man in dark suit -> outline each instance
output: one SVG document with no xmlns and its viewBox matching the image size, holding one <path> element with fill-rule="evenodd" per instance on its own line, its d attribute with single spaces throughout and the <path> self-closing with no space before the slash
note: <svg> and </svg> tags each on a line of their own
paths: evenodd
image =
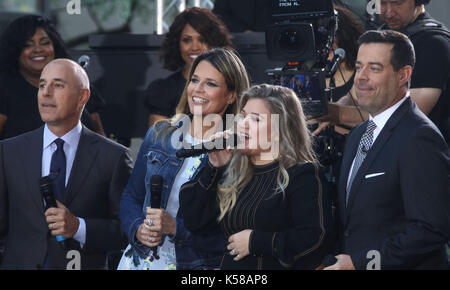
<svg viewBox="0 0 450 290">
<path fill-rule="evenodd" d="M 409 39 L 404 35 L 394 31 L 369 31 L 361 36 L 356 66 L 355 84 L 359 105 L 371 114 L 369 120 L 356 127 L 348 137 L 343 160 L 339 182 L 339 217 L 341 226 L 340 253 L 335 264 L 325 269 L 447 269 L 448 265 L 445 245 L 450 233 L 449 209 L 450 201 L 449 186 L 450 156 L 448 147 L 441 134 L 434 124 L 423 114 L 411 100 L 408 93 L 409 83 L 415 61 L 414 49 Z"/>
<path fill-rule="evenodd" d="M 4 141 L 0 142 L 0 237 L 6 236 L 6 251 L 0 268 L 7 269 L 64 269 L 68 268 L 95 269 L 105 268 L 107 252 L 123 249 L 126 245 L 126 237 L 122 231 L 118 216 L 120 196 L 131 172 L 131 161 L 129 150 L 93 132 L 81 125 L 79 120 L 83 109 L 89 98 L 89 80 L 83 69 L 75 62 L 65 59 L 58 59 L 49 63 L 43 70 L 39 84 L 38 101 L 40 115 L 45 125 L 38 129 Z M 50 175 L 53 180 L 53 191 L 57 200 L 57 207 L 46 209 L 40 190 L 40 177 Z M 64 248 L 56 240 L 55 236 L 66 237 Z"/>
</svg>

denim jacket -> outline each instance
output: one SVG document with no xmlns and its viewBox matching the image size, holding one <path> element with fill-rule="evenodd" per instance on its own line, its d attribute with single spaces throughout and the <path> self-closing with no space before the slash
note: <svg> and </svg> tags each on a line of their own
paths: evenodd
<svg viewBox="0 0 450 290">
<path fill-rule="evenodd" d="M 153 125 L 148 131 L 142 144 L 134 167 L 128 183 L 121 197 L 120 208 L 120 218 L 125 232 L 132 247 L 133 259 L 145 259 L 149 254 L 151 250 L 135 238 L 136 231 L 144 221 L 146 214 L 146 207 L 150 205 L 150 178 L 154 175 L 161 175 L 163 179 L 163 189 L 161 197 L 161 209 L 166 207 L 175 177 L 182 166 L 184 160 L 176 157 L 177 150 L 173 145 L 171 141 L 173 133 L 166 137 L 157 136 Z M 225 248 L 225 238 L 219 227 L 207 235 L 201 236 L 190 232 L 185 229 L 181 212 L 179 210 L 176 217 L 176 234 L 172 236 L 164 235 L 163 239 L 169 238 L 175 245 L 177 269 L 201 269 L 218 268 Z M 202 160 L 200 165 L 192 177 L 193 179 L 208 161 L 207 154 Z M 160 124 L 159 129 L 169 124 Z M 183 120 L 176 127 L 181 128 Z"/>
</svg>

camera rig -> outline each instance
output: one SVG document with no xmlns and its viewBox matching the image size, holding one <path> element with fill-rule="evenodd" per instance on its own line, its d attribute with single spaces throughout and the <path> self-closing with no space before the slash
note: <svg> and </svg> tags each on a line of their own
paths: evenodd
<svg viewBox="0 0 450 290">
<path fill-rule="evenodd" d="M 334 9 L 333 0 L 272 0 L 273 24 L 266 27 L 266 48 L 269 59 L 286 62 L 285 67 L 266 70 L 269 83 L 280 85 L 293 89 L 301 101 L 304 112 L 309 117 L 317 117 L 327 113 L 329 99 L 333 92 L 333 75 L 336 70 L 336 64 L 327 60 L 334 41 L 337 25 L 337 13 Z M 315 150 L 319 158 L 319 162 L 325 167 L 325 173 L 331 189 L 335 194 L 337 178 L 343 151 L 344 137 L 334 132 L 331 127 L 315 138 Z M 331 88 L 326 88 L 326 77 L 330 78 Z M 307 80 L 311 81 L 312 87 L 306 86 Z M 335 56 L 335 62 L 339 62 L 339 55 Z"/>
<path fill-rule="evenodd" d="M 326 66 L 328 55 L 334 41 L 335 32 L 337 25 L 337 19 L 332 0 L 274 0 L 272 3 L 272 12 L 273 24 L 267 27 L 266 32 L 266 47 L 269 59 L 290 62 L 300 62 L 300 69 L 308 71 L 314 67 L 319 68 L 323 68 Z"/>
<path fill-rule="evenodd" d="M 273 0 L 272 5 L 272 16 L 273 24 L 266 27 L 266 48 L 269 60 L 286 61 L 285 67 L 266 70 L 269 83 L 288 87 L 294 90 L 302 103 L 305 114 L 311 117 L 316 117 L 327 113 L 328 94 L 326 90 L 325 79 L 330 76 L 328 56 L 333 44 L 337 25 L 337 17 L 332 0 Z"/>
</svg>

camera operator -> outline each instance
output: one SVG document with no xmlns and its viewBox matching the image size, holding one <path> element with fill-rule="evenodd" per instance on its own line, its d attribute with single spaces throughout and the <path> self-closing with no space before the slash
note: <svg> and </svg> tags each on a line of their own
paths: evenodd
<svg viewBox="0 0 450 290">
<path fill-rule="evenodd" d="M 425 11 L 425 6 L 432 0 L 381 0 L 381 11 L 380 18 L 385 23 L 380 29 L 391 29 L 404 33 L 410 38 L 415 48 L 417 61 L 412 76 L 410 94 L 412 99 L 418 106 L 437 126 L 448 143 L 450 135 L 450 48 L 450 32 L 446 27 L 434 19 Z"/>
<path fill-rule="evenodd" d="M 380 0 L 381 6 L 380 18 L 385 23 L 380 29 L 390 29 L 399 31 L 407 35 L 411 40 L 415 48 L 417 61 L 411 79 L 410 94 L 411 98 L 417 105 L 436 125 L 448 143 L 450 135 L 450 33 L 447 28 L 435 20 L 425 11 L 425 6 L 432 0 Z M 360 123 L 362 118 L 358 118 L 359 113 L 356 107 L 348 106 L 351 100 L 348 96 L 335 104 L 329 104 L 329 114 L 318 119 L 319 121 L 350 125 L 354 122 Z M 314 132 L 315 136 L 326 127 L 327 123 L 322 123 Z"/>
<path fill-rule="evenodd" d="M 363 25 L 359 22 L 354 14 L 349 10 L 340 6 L 334 7 L 338 14 L 338 26 L 335 37 L 335 41 L 332 47 L 333 51 L 330 51 L 329 60 L 333 59 L 333 52 L 340 47 L 346 51 L 345 58 L 339 65 L 339 67 L 334 77 L 334 85 L 336 87 L 332 90 L 332 94 L 329 98 L 331 102 L 328 105 L 328 114 L 316 119 L 310 120 L 309 125 L 319 123 L 317 128 L 313 131 L 313 135 L 316 136 L 330 125 L 335 125 L 334 132 L 341 134 L 347 134 L 350 128 L 360 123 L 368 118 L 368 114 L 364 111 L 356 109 L 357 102 L 355 98 L 355 90 L 353 87 L 353 82 L 355 74 L 355 63 L 357 52 L 357 41 L 359 37 L 364 31 Z M 330 88 L 330 77 L 327 80 L 327 87 Z"/>
</svg>

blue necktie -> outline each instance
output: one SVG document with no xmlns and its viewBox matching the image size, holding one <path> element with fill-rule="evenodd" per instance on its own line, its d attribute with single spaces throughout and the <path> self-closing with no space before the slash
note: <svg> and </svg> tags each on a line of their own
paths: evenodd
<svg viewBox="0 0 450 290">
<path fill-rule="evenodd" d="M 55 197 L 58 201 L 62 202 L 64 195 L 65 188 L 66 170 L 66 159 L 63 147 L 64 143 L 63 139 L 58 138 L 54 142 L 57 146 L 57 150 L 53 154 L 51 159 L 50 172 L 53 177 L 53 189 Z"/>
</svg>

